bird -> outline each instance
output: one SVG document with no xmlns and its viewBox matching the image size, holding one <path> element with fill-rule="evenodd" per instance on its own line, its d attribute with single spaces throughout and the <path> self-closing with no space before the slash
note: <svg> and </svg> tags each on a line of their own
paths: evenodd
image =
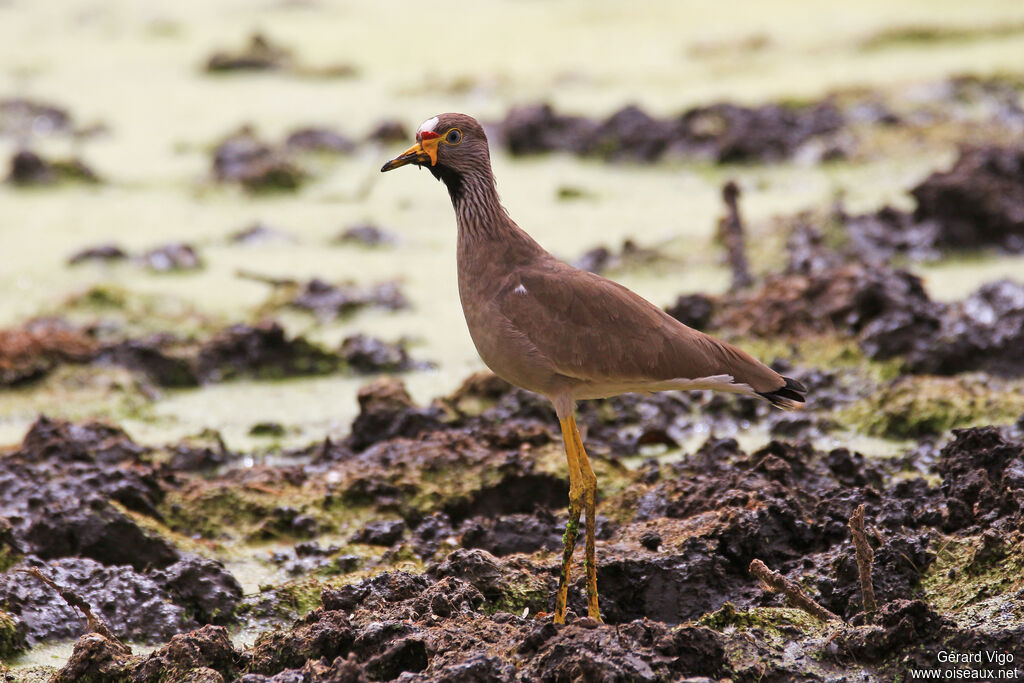
<svg viewBox="0 0 1024 683">
<path fill-rule="evenodd" d="M 510 383 L 546 397 L 552 403 L 560 425 L 569 474 L 569 517 L 563 539 L 560 575 L 552 621 L 565 624 L 571 560 L 578 540 L 580 513 L 585 515 L 585 568 L 588 617 L 603 624 L 598 598 L 595 535 L 597 481 L 575 419 L 576 402 L 633 392 L 646 393 L 668 390 L 713 390 L 760 397 L 783 409 L 801 408 L 807 391 L 801 383 L 778 373 L 735 346 L 688 327 L 636 293 L 615 282 L 557 259 L 516 224 L 499 200 L 486 133 L 477 119 L 461 113 L 443 113 L 427 119 L 417 130 L 414 145 L 382 166 L 381 173 L 408 165 L 424 167 L 446 186 L 456 216 L 458 289 L 469 333 L 481 359 L 495 374 Z"/>
</svg>

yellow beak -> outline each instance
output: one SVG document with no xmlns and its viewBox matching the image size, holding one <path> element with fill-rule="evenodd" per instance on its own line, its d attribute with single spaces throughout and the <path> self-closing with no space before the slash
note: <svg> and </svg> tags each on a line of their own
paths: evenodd
<svg viewBox="0 0 1024 683">
<path fill-rule="evenodd" d="M 431 137 L 416 143 L 400 155 L 389 161 L 381 167 L 381 172 L 385 172 L 412 163 L 419 165 L 424 165 L 429 162 L 432 167 L 437 164 L 437 149 L 441 141 L 441 137 Z"/>
</svg>

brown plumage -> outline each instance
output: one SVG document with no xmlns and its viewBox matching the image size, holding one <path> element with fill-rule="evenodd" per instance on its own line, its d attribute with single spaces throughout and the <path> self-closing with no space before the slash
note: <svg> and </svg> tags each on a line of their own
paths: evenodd
<svg viewBox="0 0 1024 683">
<path fill-rule="evenodd" d="M 688 327 L 625 287 L 592 273 L 574 268 L 551 255 L 514 223 L 501 206 L 492 173 L 486 136 L 478 121 L 466 115 L 449 113 L 427 120 L 417 133 L 417 144 L 382 168 L 383 172 L 410 163 L 425 166 L 447 186 L 456 214 L 458 229 L 457 258 L 460 296 L 470 333 L 481 358 L 497 374 L 511 383 L 547 396 L 554 405 L 563 430 L 570 473 L 570 518 L 563 557 L 563 576 L 556 602 L 555 621 L 563 620 L 570 558 L 581 507 L 587 510 L 588 605 L 591 617 L 599 619 L 593 546 L 595 480 L 574 421 L 575 401 L 636 391 L 644 392 L 674 389 L 708 389 L 758 395 L 781 407 L 794 407 L 804 401 L 805 388 L 790 378 L 785 378 L 736 347 Z"/>
</svg>

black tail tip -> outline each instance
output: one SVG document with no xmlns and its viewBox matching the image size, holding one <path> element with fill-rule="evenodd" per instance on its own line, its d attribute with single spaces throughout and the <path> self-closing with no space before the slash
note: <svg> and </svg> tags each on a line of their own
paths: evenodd
<svg viewBox="0 0 1024 683">
<path fill-rule="evenodd" d="M 756 392 L 763 398 L 767 400 L 777 407 L 784 409 L 797 409 L 801 408 L 805 401 L 805 397 L 807 390 L 800 382 L 788 377 L 783 377 L 786 383 L 782 388 L 769 392 Z"/>
</svg>

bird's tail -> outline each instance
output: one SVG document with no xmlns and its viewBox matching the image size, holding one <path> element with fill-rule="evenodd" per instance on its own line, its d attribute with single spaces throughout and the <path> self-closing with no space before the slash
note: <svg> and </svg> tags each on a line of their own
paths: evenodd
<svg viewBox="0 0 1024 683">
<path fill-rule="evenodd" d="M 789 410 L 802 408 L 805 401 L 805 396 L 807 389 L 799 382 L 791 378 L 783 377 L 786 383 L 784 386 L 776 390 L 768 392 L 755 392 L 760 396 L 769 401 L 775 406 L 779 408 Z"/>
</svg>

